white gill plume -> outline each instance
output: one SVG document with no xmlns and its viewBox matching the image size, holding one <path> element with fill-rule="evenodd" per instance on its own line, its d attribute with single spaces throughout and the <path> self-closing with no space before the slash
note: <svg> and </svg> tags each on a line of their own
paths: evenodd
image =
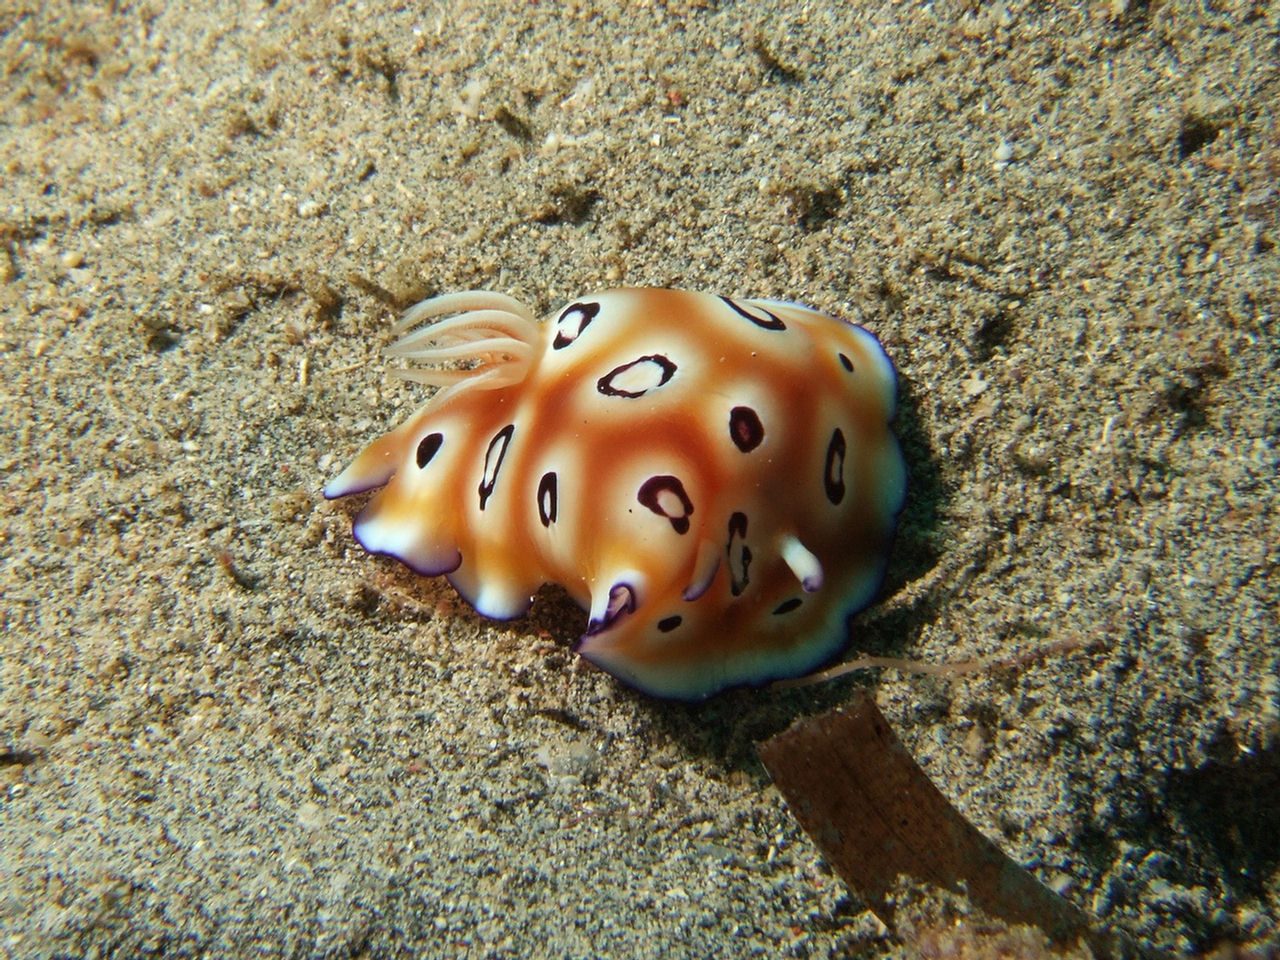
<svg viewBox="0 0 1280 960">
<path fill-rule="evenodd" d="M 391 331 L 401 337 L 386 350 L 387 355 L 404 358 L 425 366 L 393 370 L 395 377 L 444 388 L 433 400 L 437 402 L 463 388 L 497 389 L 522 382 L 530 368 L 542 334 L 536 317 L 520 301 L 493 291 L 466 291 L 429 298 L 410 308 Z"/>
</svg>

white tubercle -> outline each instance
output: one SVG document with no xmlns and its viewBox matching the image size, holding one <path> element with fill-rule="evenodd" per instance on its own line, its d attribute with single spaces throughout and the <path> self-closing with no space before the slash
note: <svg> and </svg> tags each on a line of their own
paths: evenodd
<svg viewBox="0 0 1280 960">
<path fill-rule="evenodd" d="M 720 545 L 711 539 L 703 539 L 699 545 L 690 582 L 683 591 L 683 600 L 694 601 L 703 595 L 709 588 L 720 566 Z"/>
<path fill-rule="evenodd" d="M 805 592 L 813 593 L 822 587 L 824 576 L 822 566 L 817 557 L 811 552 L 793 535 L 788 535 L 781 542 L 779 546 L 781 556 L 801 584 Z"/>
</svg>

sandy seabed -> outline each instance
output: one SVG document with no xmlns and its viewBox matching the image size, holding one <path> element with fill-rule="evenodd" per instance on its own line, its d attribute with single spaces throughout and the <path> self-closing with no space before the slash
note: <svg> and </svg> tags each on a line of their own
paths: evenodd
<svg viewBox="0 0 1280 960">
<path fill-rule="evenodd" d="M 1046 883 L 1147 946 L 1181 952 L 1280 940 L 1280 708 L 1276 565 L 1280 403 L 1280 12 L 1268 2 L 822 3 L 44 4 L 11 0 L 0 10 L 0 951 L 16 957 L 908 957 L 919 946 L 880 927 L 799 830 L 756 758 L 753 743 L 865 686 L 932 777 L 965 815 Z M 395 313 L 425 294 L 486 286 L 545 311 L 586 292 L 627 283 L 804 301 L 875 330 L 898 366 L 911 491 L 883 599 L 855 620 L 853 650 L 937 661 L 1013 657 L 1049 644 L 1069 651 L 948 680 L 886 672 L 790 692 L 738 691 L 690 708 L 632 693 L 572 654 L 583 615 L 552 592 L 516 623 L 482 621 L 448 587 L 361 552 L 349 533 L 354 505 L 322 502 L 318 490 L 363 444 L 422 402 L 423 389 L 390 379 L 380 351 Z"/>
</svg>

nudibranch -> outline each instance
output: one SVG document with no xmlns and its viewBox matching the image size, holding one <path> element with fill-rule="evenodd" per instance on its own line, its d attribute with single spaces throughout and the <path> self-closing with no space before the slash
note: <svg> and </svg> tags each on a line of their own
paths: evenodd
<svg viewBox="0 0 1280 960">
<path fill-rule="evenodd" d="M 698 701 L 730 686 L 758 684 L 811 671 L 846 647 L 848 618 L 871 601 L 881 582 L 906 483 L 903 455 L 890 427 L 895 405 L 895 371 L 876 338 L 865 329 L 797 304 L 649 288 L 612 290 L 575 301 L 540 323 L 531 311 L 511 297 L 485 290 L 442 295 L 411 307 L 393 332 L 403 335 L 387 352 L 425 365 L 396 372 L 411 380 L 441 387 L 409 420 L 371 444 L 323 490 L 328 499 L 380 488 L 355 519 L 354 535 L 368 552 L 393 556 L 423 576 L 443 575 L 483 615 L 504 620 L 522 615 L 543 583 L 560 583 L 590 614 L 577 652 L 625 682 L 658 696 Z"/>
</svg>

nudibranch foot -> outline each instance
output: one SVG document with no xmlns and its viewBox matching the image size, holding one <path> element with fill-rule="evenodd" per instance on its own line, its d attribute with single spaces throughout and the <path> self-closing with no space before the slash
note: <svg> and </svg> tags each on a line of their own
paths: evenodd
<svg viewBox="0 0 1280 960">
<path fill-rule="evenodd" d="M 439 532 L 400 522 L 393 516 L 388 517 L 380 501 L 375 498 L 356 518 L 353 527 L 354 536 L 364 549 L 371 553 L 393 557 L 421 576 L 435 576 L 452 573 L 460 566 L 462 558 L 455 544 L 439 540 Z"/>
<path fill-rule="evenodd" d="M 540 584 L 526 581 L 516 577 L 500 578 L 489 576 L 472 564 L 462 564 L 448 573 L 447 578 L 452 586 L 482 615 L 496 620 L 510 620 L 524 615 L 532 605 L 534 593 Z"/>
</svg>

